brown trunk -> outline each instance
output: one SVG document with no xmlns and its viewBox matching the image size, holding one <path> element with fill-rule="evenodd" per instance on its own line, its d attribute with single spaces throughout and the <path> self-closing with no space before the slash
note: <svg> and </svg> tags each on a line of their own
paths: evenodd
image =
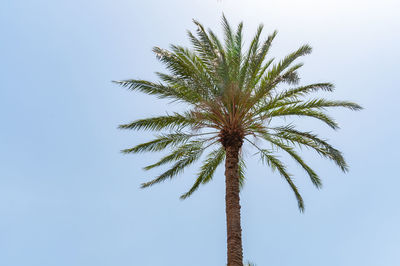
<svg viewBox="0 0 400 266">
<path fill-rule="evenodd" d="M 227 266 L 243 266 L 242 244 L 241 227 L 240 209 L 239 182 L 239 177 L 238 168 L 240 144 L 234 144 L 225 147 L 226 151 L 225 173 L 226 181 L 226 210 L 227 232 Z"/>
</svg>

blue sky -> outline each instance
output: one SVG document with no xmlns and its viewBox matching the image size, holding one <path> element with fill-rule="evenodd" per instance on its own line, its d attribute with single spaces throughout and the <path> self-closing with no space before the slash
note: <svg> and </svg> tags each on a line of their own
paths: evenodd
<svg viewBox="0 0 400 266">
<path fill-rule="evenodd" d="M 308 152 L 304 156 L 323 178 L 324 186 L 320 191 L 315 189 L 300 169 L 291 168 L 305 200 L 307 212 L 300 214 L 291 191 L 280 177 L 261 164 L 258 159 L 249 157 L 247 184 L 241 194 L 244 258 L 260 265 L 355 266 L 396 266 L 400 264 L 400 229 L 398 156 L 400 127 L 398 123 L 400 22 L 398 1 L 330 1 L 195 0 L 191 1 L 92 1 L 3 0 L 0 4 L 0 118 L 2 122 L 0 136 L 0 266 L 86 266 L 225 265 L 224 173 L 220 170 L 212 183 L 203 187 L 187 201 L 179 201 L 179 195 L 193 183 L 195 168 L 174 180 L 145 190 L 139 190 L 140 183 L 151 178 L 140 168 L 157 159 L 158 155 L 128 156 L 120 154 L 119 150 L 149 139 L 151 135 L 116 130 L 118 124 L 178 108 L 137 93 L 129 92 L 112 84 L 111 80 L 130 78 L 155 79 L 154 72 L 163 69 L 150 51 L 153 46 L 167 47 L 170 43 L 187 45 L 186 29 L 194 30 L 193 18 L 221 33 L 220 20 L 223 11 L 233 25 L 244 20 L 246 38 L 252 37 L 259 22 L 264 24 L 266 33 L 279 30 L 272 51 L 273 56 L 283 56 L 305 43 L 312 45 L 315 51 L 302 61 L 306 63 L 301 73 L 303 83 L 326 81 L 335 82 L 337 89 L 331 98 L 353 100 L 367 108 L 363 112 L 332 111 L 343 129 L 336 132 L 312 120 L 302 121 L 301 128 L 312 130 L 328 139 L 343 151 L 351 167 L 349 174 L 343 174 L 331 164 Z"/>
</svg>

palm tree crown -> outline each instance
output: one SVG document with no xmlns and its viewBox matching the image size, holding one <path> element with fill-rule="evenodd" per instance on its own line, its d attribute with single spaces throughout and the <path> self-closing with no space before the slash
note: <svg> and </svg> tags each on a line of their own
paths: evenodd
<svg viewBox="0 0 400 266">
<path fill-rule="evenodd" d="M 278 62 L 267 57 L 271 44 L 277 33 L 273 32 L 266 40 L 261 41 L 262 25 L 260 25 L 247 51 L 243 51 L 242 38 L 243 23 L 240 23 L 235 31 L 231 27 L 223 15 L 224 41 L 220 41 L 212 30 L 206 30 L 199 22 L 194 21 L 197 27 L 197 35 L 187 32 L 194 49 L 173 45 L 167 50 L 156 47 L 153 50 L 159 60 L 164 63 L 169 73 L 156 73 L 160 79 L 159 83 L 133 79 L 114 82 L 132 90 L 185 103 L 189 108 L 184 112 L 138 120 L 119 126 L 123 129 L 162 131 L 154 140 L 123 150 L 124 153 L 155 152 L 171 148 L 171 153 L 153 164 L 146 166 L 145 171 L 172 162 L 172 167 L 149 182 L 141 184 L 144 188 L 174 177 L 207 153 L 201 166 L 194 185 L 180 198 L 187 198 L 203 184 L 207 183 L 212 179 L 216 169 L 225 159 L 226 147 L 235 143 L 241 147 L 244 141 L 254 147 L 264 162 L 279 173 L 287 182 L 296 196 L 300 210 L 304 210 L 304 204 L 301 196 L 285 166 L 276 155 L 277 150 L 284 151 L 294 159 L 306 172 L 315 186 L 320 187 L 321 181 L 317 174 L 303 160 L 295 150 L 296 145 L 311 148 L 324 157 L 334 162 L 343 172 L 347 171 L 348 167 L 340 151 L 336 149 L 313 133 L 297 130 L 294 125 L 271 126 L 271 122 L 274 118 L 295 116 L 316 118 L 334 129 L 338 128 L 337 123 L 325 112 L 328 107 L 343 107 L 353 110 L 361 110 L 360 105 L 346 101 L 334 101 L 321 98 L 307 98 L 311 93 L 319 91 L 333 91 L 334 86 L 330 83 L 319 83 L 297 86 L 299 79 L 297 71 L 303 64 L 293 62 L 298 58 L 310 53 L 312 49 L 309 45 L 304 45 Z M 244 160 L 239 156 L 239 171 L 240 183 L 244 181 Z M 256 138 L 266 142 L 268 148 L 262 148 L 251 138 Z M 285 83 L 288 88 L 282 88 Z"/>
</svg>

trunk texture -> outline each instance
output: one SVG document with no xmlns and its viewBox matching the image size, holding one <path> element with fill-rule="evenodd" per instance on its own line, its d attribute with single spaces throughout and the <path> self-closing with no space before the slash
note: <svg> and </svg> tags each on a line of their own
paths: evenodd
<svg viewBox="0 0 400 266">
<path fill-rule="evenodd" d="M 226 151 L 225 173 L 226 183 L 226 196 L 225 194 L 226 205 L 227 238 L 227 266 L 243 266 L 242 242 L 241 227 L 240 205 L 239 186 L 239 177 L 238 168 L 240 144 L 234 144 L 225 147 Z"/>
</svg>

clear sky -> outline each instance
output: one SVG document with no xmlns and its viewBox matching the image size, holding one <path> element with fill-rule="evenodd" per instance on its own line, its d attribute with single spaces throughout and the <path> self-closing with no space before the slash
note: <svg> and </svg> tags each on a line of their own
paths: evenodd
<svg viewBox="0 0 400 266">
<path fill-rule="evenodd" d="M 111 80 L 130 78 L 156 79 L 153 73 L 163 68 L 150 51 L 155 45 L 167 48 L 170 43 L 187 45 L 186 29 L 195 30 L 190 19 L 195 18 L 219 33 L 222 11 L 233 24 L 244 21 L 246 38 L 252 37 L 259 23 L 264 23 L 266 32 L 279 31 L 272 50 L 272 56 L 283 56 L 305 42 L 313 46 L 314 52 L 302 61 L 306 63 L 301 73 L 303 83 L 327 81 L 335 83 L 337 90 L 330 98 L 356 101 L 366 108 L 363 112 L 332 111 L 343 129 L 335 132 L 315 121 L 303 121 L 302 127 L 315 132 L 328 139 L 343 151 L 351 167 L 349 174 L 343 174 L 331 164 L 306 151 L 305 157 L 324 179 L 323 190 L 316 190 L 301 169 L 291 168 L 305 200 L 306 212 L 299 214 L 294 196 L 283 180 L 254 158 L 249 157 L 247 184 L 241 194 L 244 257 L 258 265 L 289 266 L 400 266 L 400 208 L 399 142 L 400 127 L 398 122 L 400 38 L 400 1 L 338 0 L 321 1 L 213 0 L 171 1 L 101 0 L 34 0 L 3 0 L 0 4 L 0 235 L 0 265 L 9 266 L 185 266 L 224 265 L 226 258 L 224 195 L 223 173 L 220 168 L 214 181 L 201 189 L 185 202 L 178 199 L 194 180 L 194 169 L 177 178 L 146 190 L 139 189 L 139 184 L 158 172 L 145 173 L 140 168 L 157 159 L 159 155 L 127 156 L 118 151 L 148 139 L 151 135 L 116 130 L 118 124 L 172 110 L 176 107 L 143 95 L 130 92 L 113 84 Z"/>
</svg>

